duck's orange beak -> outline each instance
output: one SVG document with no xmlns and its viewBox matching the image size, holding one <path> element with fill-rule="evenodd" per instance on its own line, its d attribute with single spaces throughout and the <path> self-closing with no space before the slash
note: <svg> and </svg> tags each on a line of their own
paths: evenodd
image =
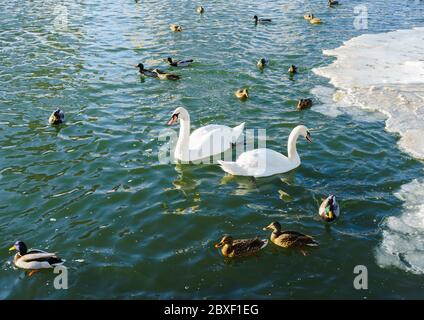
<svg viewBox="0 0 424 320">
<path fill-rule="evenodd" d="M 215 248 L 219 248 L 223 246 L 223 243 L 221 242 L 214 245 Z"/>
</svg>

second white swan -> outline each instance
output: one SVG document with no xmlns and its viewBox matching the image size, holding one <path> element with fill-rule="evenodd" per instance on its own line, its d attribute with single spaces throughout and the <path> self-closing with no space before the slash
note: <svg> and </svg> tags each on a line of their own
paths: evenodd
<svg viewBox="0 0 424 320">
<path fill-rule="evenodd" d="M 195 130 L 190 135 L 190 117 L 188 112 L 184 107 L 179 107 L 173 112 L 171 120 L 167 123 L 171 125 L 178 120 L 180 121 L 180 128 L 178 140 L 175 148 L 174 159 L 186 162 L 200 160 L 215 155 L 220 154 L 231 148 L 232 144 L 236 143 L 243 132 L 245 124 L 244 122 L 233 128 L 222 125 L 209 125 L 201 127 Z"/>
<path fill-rule="evenodd" d="M 294 169 L 301 164 L 300 158 L 297 152 L 296 145 L 298 137 L 302 135 L 308 142 L 312 142 L 310 132 L 304 125 L 297 125 L 292 131 L 288 139 L 288 157 L 270 149 L 264 148 L 256 149 L 242 153 L 235 162 L 231 161 L 224 161 L 218 160 L 218 162 L 224 171 L 233 175 L 243 176 L 262 177 L 270 176 L 275 174 L 284 173 Z"/>
</svg>

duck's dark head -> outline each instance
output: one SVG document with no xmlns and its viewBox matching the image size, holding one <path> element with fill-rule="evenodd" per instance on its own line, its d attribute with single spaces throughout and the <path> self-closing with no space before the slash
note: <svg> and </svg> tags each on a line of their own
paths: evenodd
<svg viewBox="0 0 424 320">
<path fill-rule="evenodd" d="M 144 70 L 144 65 L 141 63 L 140 63 L 137 65 L 135 66 L 137 67 L 141 70 L 139 71 Z"/>
<path fill-rule="evenodd" d="M 63 123 L 64 121 L 64 114 L 62 110 L 58 108 L 50 115 L 49 119 L 49 123 L 54 125 Z"/>
<path fill-rule="evenodd" d="M 28 250 L 27 247 L 24 242 L 20 241 L 16 241 L 12 247 L 8 249 L 10 250 L 8 251 L 14 251 L 14 250 L 18 251 L 18 253 L 22 256 L 26 254 Z"/>
<path fill-rule="evenodd" d="M 225 235 L 221 240 L 219 243 L 215 244 L 215 248 L 219 248 L 227 244 L 231 245 L 232 244 L 234 240 L 231 236 L 227 235 Z"/>
<path fill-rule="evenodd" d="M 256 15 L 254 15 L 253 18 L 257 24 L 258 21 L 258 16 Z"/>
<path fill-rule="evenodd" d="M 275 221 L 273 222 L 266 227 L 262 229 L 265 230 L 271 230 L 273 232 L 277 232 L 281 231 L 281 226 L 279 222 Z"/>
<path fill-rule="evenodd" d="M 173 61 L 171 57 L 168 57 L 167 60 L 171 65 L 173 62 Z"/>
</svg>

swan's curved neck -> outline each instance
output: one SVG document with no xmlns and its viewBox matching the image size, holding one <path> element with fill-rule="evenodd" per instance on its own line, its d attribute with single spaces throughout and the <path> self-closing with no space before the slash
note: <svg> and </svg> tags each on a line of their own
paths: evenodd
<svg viewBox="0 0 424 320">
<path fill-rule="evenodd" d="M 188 115 L 186 120 L 180 119 L 180 127 L 178 140 L 176 146 L 175 153 L 175 157 L 180 160 L 188 161 L 189 159 L 189 150 L 190 128 L 190 118 Z"/>
<path fill-rule="evenodd" d="M 288 159 L 291 161 L 298 163 L 300 163 L 300 158 L 297 152 L 297 150 L 296 146 L 299 135 L 299 131 L 297 130 L 292 130 L 292 131 L 289 136 L 288 141 L 288 147 L 287 145 L 288 151 Z"/>
</svg>

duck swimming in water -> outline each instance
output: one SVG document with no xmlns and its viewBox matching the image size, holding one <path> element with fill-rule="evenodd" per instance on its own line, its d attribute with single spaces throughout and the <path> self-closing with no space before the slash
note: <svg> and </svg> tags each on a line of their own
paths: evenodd
<svg viewBox="0 0 424 320">
<path fill-rule="evenodd" d="M 168 56 L 167 61 L 170 66 L 177 67 L 186 67 L 193 63 L 194 60 L 193 59 L 181 60 L 174 61 L 170 56 L 169 58 Z"/>
<path fill-rule="evenodd" d="M 221 251 L 224 257 L 231 257 L 229 258 L 237 257 L 248 256 L 256 253 L 267 246 L 268 240 L 257 237 L 252 239 L 246 239 L 236 240 L 232 237 L 227 235 L 222 238 L 222 239 L 219 243 L 215 244 L 215 248 L 222 248 Z"/>
<path fill-rule="evenodd" d="M 203 14 L 205 10 L 204 9 L 202 6 L 198 6 L 196 9 L 196 12 L 199 14 Z"/>
<path fill-rule="evenodd" d="M 310 236 L 301 233 L 296 231 L 281 231 L 281 226 L 279 222 L 274 221 L 269 225 L 262 230 L 271 230 L 272 232 L 270 238 L 271 241 L 278 246 L 285 248 L 290 248 L 295 247 L 301 249 L 302 254 L 307 255 L 302 249 L 308 246 L 318 246 L 318 242 L 317 242 Z"/>
<path fill-rule="evenodd" d="M 64 122 L 64 113 L 61 109 L 57 109 L 51 114 L 48 120 L 49 123 L 53 125 L 55 125 L 60 124 Z"/>
<path fill-rule="evenodd" d="M 313 18 L 308 21 L 312 24 L 321 24 L 321 19 L 317 18 Z"/>
<path fill-rule="evenodd" d="M 289 73 L 292 74 L 296 74 L 297 72 L 297 67 L 295 65 L 291 65 L 288 70 Z"/>
<path fill-rule="evenodd" d="M 144 68 L 144 65 L 141 63 L 139 63 L 136 67 L 140 68 L 139 69 L 140 74 L 146 77 L 159 78 L 157 79 L 166 80 L 176 80 L 180 79 L 180 76 L 172 74 L 166 73 L 157 69 L 149 70 Z"/>
<path fill-rule="evenodd" d="M 334 0 L 328 0 L 328 6 L 330 6 L 330 7 L 334 5 L 339 5 L 339 2 Z"/>
<path fill-rule="evenodd" d="M 259 19 L 257 15 L 254 15 L 253 20 L 254 18 L 255 24 L 255 25 L 260 24 L 268 24 L 272 22 L 272 20 L 270 19 L 265 19 L 263 18 Z"/>
<path fill-rule="evenodd" d="M 171 24 L 170 27 L 171 31 L 176 32 L 182 32 L 182 27 L 178 25 L 174 24 Z"/>
<path fill-rule="evenodd" d="M 135 66 L 139 68 L 139 73 L 144 76 L 147 77 L 158 78 L 158 77 L 157 73 L 152 70 L 145 69 L 143 64 L 141 63 Z"/>
<path fill-rule="evenodd" d="M 162 71 L 158 69 L 154 69 L 153 72 L 156 72 L 158 78 L 162 80 L 179 80 L 180 78 L 180 76 L 178 75 L 167 73 Z"/>
<path fill-rule="evenodd" d="M 339 217 L 340 213 L 340 209 L 339 204 L 338 204 L 334 195 L 331 195 L 325 199 L 320 206 L 319 210 L 319 214 L 322 219 L 326 222 L 332 222 L 336 220 Z"/>
<path fill-rule="evenodd" d="M 30 249 L 29 252 L 25 243 L 21 241 L 17 241 L 9 250 L 10 251 L 16 250 L 17 252 L 14 257 L 14 262 L 15 267 L 27 270 L 31 270 L 29 276 L 33 275 L 36 272 L 41 269 L 46 269 L 53 268 L 57 266 L 62 265 L 65 261 L 57 256 L 55 253 L 49 253 L 41 250 L 35 249 Z"/>
<path fill-rule="evenodd" d="M 243 88 L 245 89 L 240 89 L 235 92 L 235 96 L 239 99 L 241 100 L 245 100 L 249 97 L 248 90 L 247 88 Z"/>
<path fill-rule="evenodd" d="M 257 63 L 258 68 L 261 70 L 263 70 L 268 63 L 269 61 L 267 59 L 263 58 L 261 58 Z"/>
<path fill-rule="evenodd" d="M 299 100 L 297 105 L 297 109 L 300 110 L 306 109 L 312 107 L 312 99 L 308 99 L 310 98 L 306 99 L 301 99 Z"/>
</svg>

